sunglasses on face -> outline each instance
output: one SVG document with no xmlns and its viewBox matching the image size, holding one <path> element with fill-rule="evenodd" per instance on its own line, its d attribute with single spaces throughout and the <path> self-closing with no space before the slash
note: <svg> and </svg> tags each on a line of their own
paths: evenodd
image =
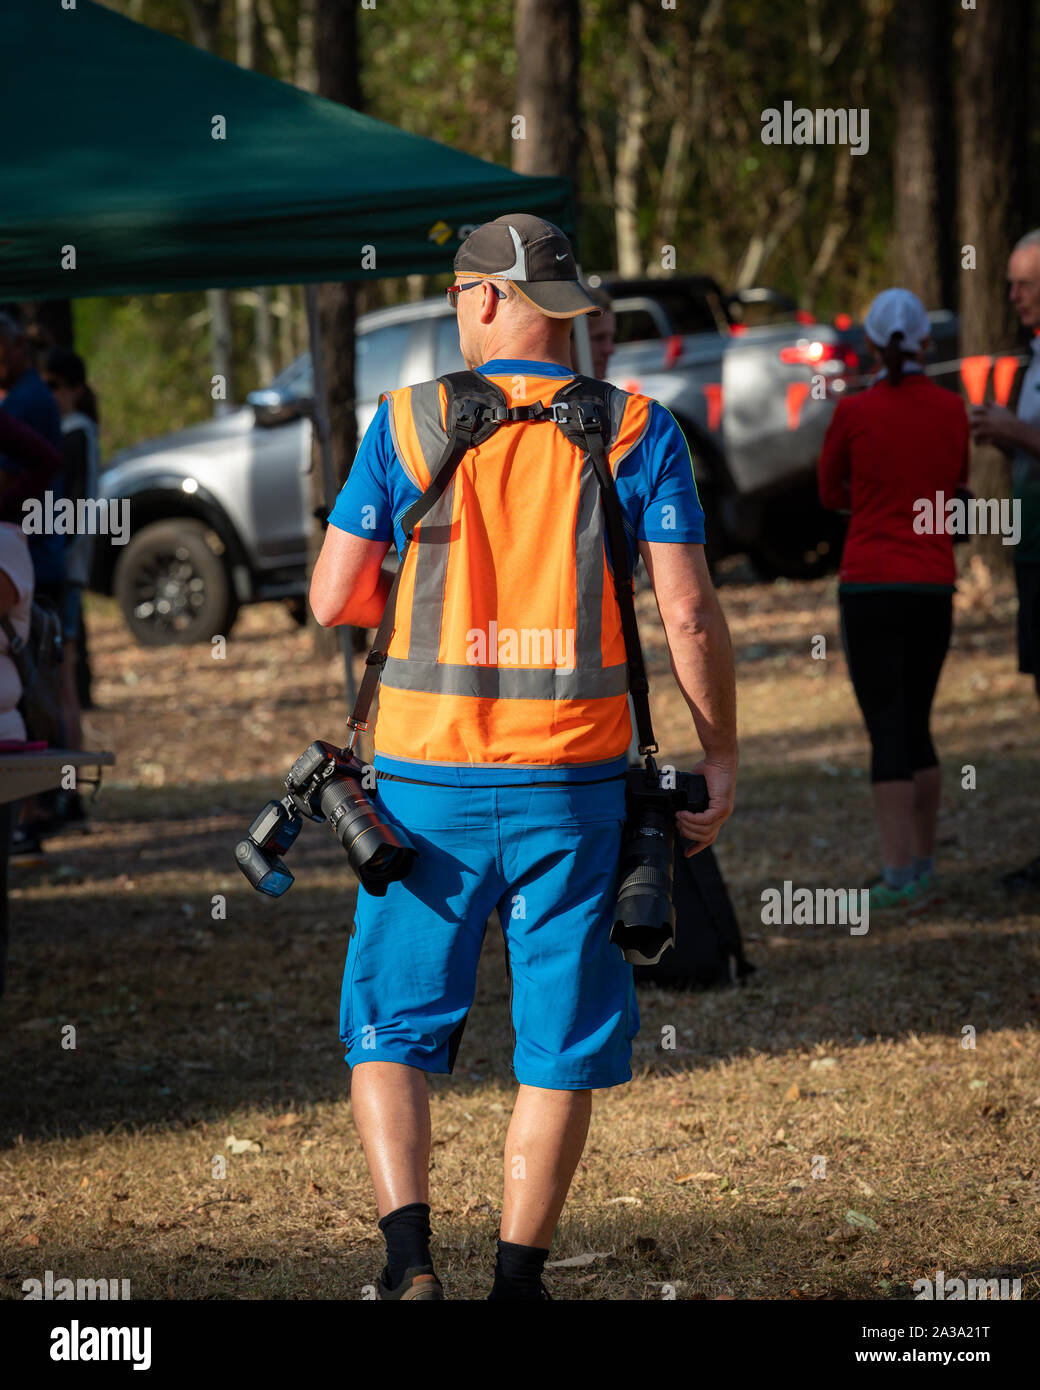
<svg viewBox="0 0 1040 1390">
<path fill-rule="evenodd" d="M 476 280 L 464 284 L 457 283 L 446 289 L 446 298 L 453 309 L 457 309 L 459 295 L 464 291 L 485 284 L 489 284 L 489 281 Z M 494 285 L 490 285 L 499 299 L 504 299 L 508 296 L 505 291 Z"/>
</svg>

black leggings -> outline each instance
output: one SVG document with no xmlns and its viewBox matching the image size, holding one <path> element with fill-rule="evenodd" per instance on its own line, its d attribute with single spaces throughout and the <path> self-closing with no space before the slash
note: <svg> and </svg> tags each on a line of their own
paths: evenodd
<svg viewBox="0 0 1040 1390">
<path fill-rule="evenodd" d="M 871 782 L 910 780 L 916 771 L 939 765 L 929 728 L 930 712 L 941 669 L 949 646 L 952 627 L 952 594 L 904 590 L 843 593 L 840 597 L 842 637 L 855 694 L 866 723 L 872 746 Z"/>
</svg>

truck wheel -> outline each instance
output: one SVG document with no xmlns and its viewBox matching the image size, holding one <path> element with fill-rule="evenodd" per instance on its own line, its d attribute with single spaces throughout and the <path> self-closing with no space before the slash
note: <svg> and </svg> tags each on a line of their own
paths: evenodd
<svg viewBox="0 0 1040 1390">
<path fill-rule="evenodd" d="M 839 568 L 846 525 L 844 519 L 823 509 L 815 493 L 815 482 L 772 499 L 763 511 L 760 532 L 756 540 L 747 546 L 747 553 L 763 581 L 783 577 L 794 580 L 808 580 L 822 577 Z"/>
<path fill-rule="evenodd" d="M 144 646 L 182 645 L 209 641 L 215 633 L 228 636 L 237 614 L 237 605 L 219 537 L 201 522 L 188 519 L 173 519 L 145 525 L 133 538 L 118 562 L 114 579 L 114 593 L 125 618 L 138 643 Z"/>
<path fill-rule="evenodd" d="M 303 596 L 294 596 L 286 601 L 286 608 L 295 624 L 301 628 L 306 628 L 308 621 L 308 610 L 306 601 Z"/>
</svg>

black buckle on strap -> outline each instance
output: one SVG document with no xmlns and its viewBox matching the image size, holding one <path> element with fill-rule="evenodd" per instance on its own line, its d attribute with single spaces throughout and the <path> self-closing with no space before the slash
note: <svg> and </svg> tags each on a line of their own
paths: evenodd
<svg viewBox="0 0 1040 1390">
<path fill-rule="evenodd" d="M 604 432 L 598 403 L 588 400 L 584 402 L 563 400 L 553 402 L 549 408 L 549 413 L 557 425 L 572 425 L 582 430 L 587 434 Z"/>
</svg>

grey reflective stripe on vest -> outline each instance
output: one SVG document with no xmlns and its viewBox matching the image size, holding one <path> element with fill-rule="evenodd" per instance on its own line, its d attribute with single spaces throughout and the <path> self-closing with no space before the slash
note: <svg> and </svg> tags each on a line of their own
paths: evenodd
<svg viewBox="0 0 1040 1390">
<path fill-rule="evenodd" d="M 576 581 L 576 629 L 575 657 L 578 668 L 594 672 L 601 668 L 602 657 L 601 640 L 604 563 L 604 540 L 601 516 L 599 484 L 591 460 L 583 457 L 575 530 Z M 544 428 L 556 428 L 553 424 Z"/>
<path fill-rule="evenodd" d="M 439 694 L 501 699 L 566 700 L 606 698 L 622 695 L 627 691 L 627 667 L 623 664 L 592 670 L 549 668 L 524 668 L 508 666 L 455 665 L 430 661 L 401 660 L 389 657 L 383 669 L 382 685 L 393 688 Z"/>
<path fill-rule="evenodd" d="M 436 622 L 412 622 L 407 660 L 435 661 L 438 656 L 455 482 L 453 477 L 447 489 L 417 528 L 412 544 L 416 552 L 412 614 L 437 614 Z M 411 387 L 411 407 L 416 433 L 428 474 L 432 477 L 447 445 L 448 435 L 442 424 L 439 387 L 434 380 Z"/>
<path fill-rule="evenodd" d="M 414 587 L 412 601 L 412 618 L 407 656 L 409 662 L 436 662 L 439 651 L 451 533 L 451 523 L 456 477 L 453 477 L 445 491 L 416 529 L 411 548 L 415 553 Z"/>
<path fill-rule="evenodd" d="M 611 430 L 611 440 L 617 440 L 629 396 L 622 390 L 615 388 L 610 398 Z M 647 411 L 640 432 L 627 448 L 611 464 L 611 470 L 615 477 L 621 464 L 643 440 L 649 428 L 652 406 Z M 632 529 L 628 525 L 626 516 L 625 521 L 627 529 Z"/>
</svg>

